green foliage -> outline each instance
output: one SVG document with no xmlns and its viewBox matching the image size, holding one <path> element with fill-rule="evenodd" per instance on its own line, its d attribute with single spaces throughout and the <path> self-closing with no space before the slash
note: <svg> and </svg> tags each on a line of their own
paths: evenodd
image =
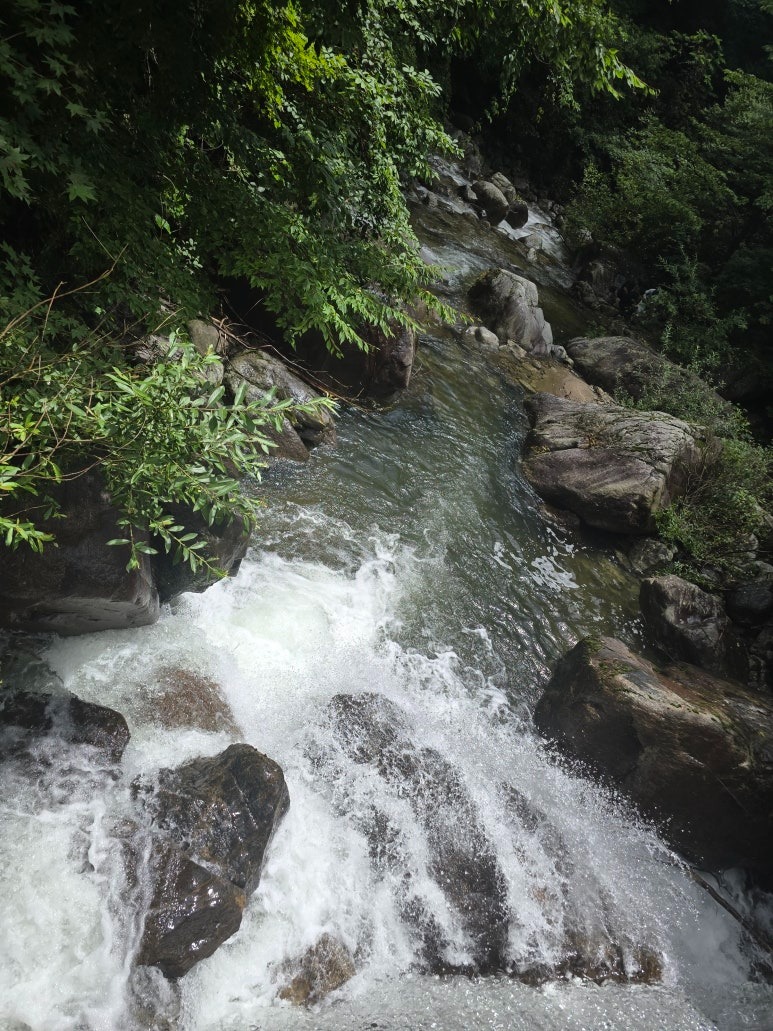
<svg viewBox="0 0 773 1031">
<path fill-rule="evenodd" d="M 140 553 L 154 554 L 156 550 L 146 539 L 149 535 L 197 570 L 205 543 L 168 513 L 172 504 L 200 513 L 208 524 L 241 518 L 247 528 L 257 515 L 256 501 L 240 489 L 241 476 L 259 477 L 271 442 L 265 431 L 280 428 L 284 419 L 300 411 L 331 404 L 325 398 L 301 407 L 268 395 L 260 401 L 245 402 L 242 389 L 229 405 L 223 403 L 224 387 L 208 383 L 207 369 L 219 360 L 213 355 L 200 356 L 190 343 L 172 331 L 166 355 L 148 367 L 129 367 L 122 349 L 95 331 L 63 350 L 53 346 L 63 327 L 55 307 L 39 303 L 31 312 L 10 321 L 0 333 L 0 492 L 0 531 L 7 547 L 24 543 L 38 552 L 53 536 L 37 524 L 61 514 L 55 486 L 97 466 L 113 501 L 123 514 L 119 522 L 127 535 L 109 543 L 129 546 L 129 569 L 137 566 Z"/>
<path fill-rule="evenodd" d="M 751 540 L 765 524 L 765 511 L 773 502 L 772 480 L 773 455 L 770 449 L 756 445 L 747 439 L 721 439 L 717 438 L 701 467 L 691 478 L 685 495 L 658 515 L 658 529 L 663 539 L 677 546 L 680 553 L 680 570 L 696 582 L 702 582 L 707 573 L 718 573 L 728 580 L 743 575 L 748 562 L 748 555 L 755 550 Z"/>
</svg>

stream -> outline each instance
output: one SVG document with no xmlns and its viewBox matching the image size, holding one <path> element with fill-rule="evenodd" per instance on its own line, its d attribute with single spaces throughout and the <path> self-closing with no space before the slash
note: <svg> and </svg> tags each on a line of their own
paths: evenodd
<svg viewBox="0 0 773 1031">
<path fill-rule="evenodd" d="M 378 412 L 349 408 L 338 419 L 339 447 L 317 449 L 307 466 L 275 465 L 259 487 L 267 508 L 239 574 L 200 595 L 182 595 L 151 628 L 39 641 L 45 659 L 75 694 L 122 711 L 133 734 L 117 779 L 88 756 L 46 754 L 34 769 L 8 762 L 2 806 L 0 953 L 0 1027 L 5 1031 L 234 1031 L 286 1029 L 572 1029 L 759 1030 L 773 1027 L 773 988 L 757 976 L 760 959 L 735 921 L 696 885 L 678 859 L 622 799 L 556 759 L 531 727 L 531 713 L 554 661 L 582 635 L 605 632 L 641 648 L 637 587 L 610 549 L 547 521 L 517 465 L 526 425 L 521 393 L 448 331 L 423 335 L 411 386 L 392 408 Z M 271 844 L 260 885 L 249 901 L 240 932 L 173 986 L 156 971 L 132 967 L 140 930 L 134 906 L 144 886 L 132 883 L 114 829 L 132 818 L 131 780 L 196 756 L 217 754 L 235 740 L 247 741 L 282 765 L 292 805 Z M 405 912 L 405 884 L 439 925 L 448 963 L 465 964 L 471 941 L 432 865 L 425 816 L 367 766 L 341 752 L 334 777 L 314 758 L 331 746 L 327 707 L 333 696 L 377 692 L 399 710 L 413 747 L 438 753 L 462 784 L 503 876 L 507 914 L 507 954 L 515 976 L 539 970 L 543 976 L 438 977 L 419 973 L 417 930 Z M 524 245 L 458 214 L 470 239 L 444 244 L 449 210 L 422 215 L 418 228 L 425 248 L 446 266 L 445 295 L 457 304 L 469 276 L 492 264 L 524 265 Z M 277 1000 L 282 963 L 311 947 L 324 933 L 343 941 L 356 959 L 357 975 L 311 1011 Z M 158 720 L 152 694 L 167 670 L 190 671 L 217 684 L 236 727 L 209 733 L 180 719 Z M 589 955 L 616 954 L 623 977 L 600 984 L 565 971 L 566 942 L 581 942 Z M 375 861 L 366 827 L 374 805 L 387 814 L 400 844 L 400 868 Z M 578 316 L 545 273 L 540 288 L 558 340 L 576 328 Z M 753 905 L 732 870 L 722 886 L 740 909 Z M 649 984 L 643 975 L 647 956 L 656 957 L 661 976 Z"/>
</svg>

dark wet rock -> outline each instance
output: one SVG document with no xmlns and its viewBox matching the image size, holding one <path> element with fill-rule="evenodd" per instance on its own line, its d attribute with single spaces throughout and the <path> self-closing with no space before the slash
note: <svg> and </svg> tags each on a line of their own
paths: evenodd
<svg viewBox="0 0 773 1031">
<path fill-rule="evenodd" d="M 66 518 L 41 522 L 40 527 L 55 535 L 57 546 L 46 546 L 40 555 L 23 546 L 14 551 L 5 548 L 0 586 L 0 626 L 70 635 L 102 630 L 143 626 L 155 622 L 159 614 L 159 601 L 148 556 L 141 554 L 139 569 L 127 571 L 127 547 L 107 546 L 107 541 L 125 536 L 123 529 L 117 525 L 118 511 L 112 504 L 99 475 L 89 473 L 60 485 L 53 485 L 50 492 L 59 500 Z"/>
<path fill-rule="evenodd" d="M 550 503 L 578 514 L 586 524 L 604 530 L 626 534 L 649 534 L 655 529 L 655 514 L 683 493 L 690 471 L 700 459 L 701 447 L 694 431 L 685 423 L 662 413 L 640 412 L 612 404 L 584 404 L 541 393 L 527 399 L 526 404 L 532 427 L 526 442 L 523 466 L 524 474 L 541 497 Z"/>
<path fill-rule="evenodd" d="M 237 736 L 238 731 L 232 712 L 224 699 L 216 682 L 203 674 L 183 668 L 165 667 L 158 670 L 154 684 L 146 684 L 141 691 L 143 716 L 168 728 L 194 728 L 210 732 L 224 732 Z"/>
<path fill-rule="evenodd" d="M 667 566 L 673 559 L 676 553 L 675 548 L 656 538 L 650 537 L 644 537 L 635 540 L 627 553 L 626 560 L 628 565 L 635 574 L 642 576 L 660 567 Z"/>
<path fill-rule="evenodd" d="M 574 977 L 600 984 L 612 982 L 628 984 L 656 984 L 662 982 L 664 967 L 664 957 L 652 950 L 643 946 L 624 948 L 609 937 L 591 936 L 584 933 L 572 932 L 567 939 L 564 958 L 552 966 L 538 965 L 516 973 L 518 979 L 532 985 L 539 985 L 554 981 L 558 978 Z"/>
<path fill-rule="evenodd" d="M 314 1005 L 349 981 L 356 973 L 354 959 L 350 951 L 344 943 L 328 934 L 323 934 L 320 938 L 300 959 L 284 964 L 281 973 L 283 979 L 289 978 L 277 994 L 279 998 L 297 1005 Z"/>
<path fill-rule="evenodd" d="M 254 891 L 259 881 L 265 853 L 274 832 L 289 806 L 289 798 L 282 771 L 278 764 L 247 744 L 235 744 L 212 758 L 197 758 L 175 769 L 164 769 L 159 772 L 157 787 L 147 804 L 154 824 L 193 859 L 206 865 L 247 893 Z"/>
<path fill-rule="evenodd" d="M 153 541 L 159 553 L 152 558 L 153 573 L 161 602 L 168 601 L 184 592 L 202 592 L 225 576 L 235 576 L 248 549 L 251 534 L 240 519 L 208 525 L 207 521 L 201 513 L 182 506 L 167 506 L 167 511 L 186 532 L 195 532 L 206 545 L 204 554 L 208 564 L 202 564 L 194 572 L 188 563 L 176 559 L 171 553 L 167 554 L 161 541 Z M 305 458 L 308 454 L 306 448 L 301 445 Z"/>
<path fill-rule="evenodd" d="M 167 978 L 181 977 L 199 961 L 213 954 L 219 946 L 239 930 L 246 899 L 245 892 L 227 880 L 192 860 L 180 850 L 167 844 L 156 842 L 151 860 L 155 889 L 146 915 L 141 945 L 137 958 L 137 964 L 158 967 Z"/>
<path fill-rule="evenodd" d="M 654 643 L 673 660 L 688 662 L 719 674 L 745 676 L 739 642 L 732 630 L 722 599 L 675 575 L 648 578 L 642 582 L 640 590 L 640 605 L 645 627 Z"/>
<path fill-rule="evenodd" d="M 160 770 L 154 791 L 148 784 L 137 784 L 152 823 L 150 839 L 152 895 L 137 963 L 159 967 L 167 977 L 180 977 L 238 930 L 247 896 L 258 886 L 266 850 L 276 828 L 290 803 L 281 767 L 247 744 L 238 744 L 213 757 L 197 758 L 175 769 Z"/>
<path fill-rule="evenodd" d="M 118 763 L 131 736 L 125 718 L 113 709 L 84 701 L 67 692 L 52 694 L 15 691 L 11 686 L 0 687 L 0 753 L 16 753 L 23 751 L 41 737 L 54 738 L 67 744 L 91 746 L 96 749 L 110 762 Z"/>
<path fill-rule="evenodd" d="M 565 344 L 578 372 L 590 383 L 601 387 L 609 393 L 623 392 L 635 400 L 640 400 L 653 389 L 674 392 L 688 390 L 706 398 L 707 404 L 721 408 L 725 403 L 704 381 L 694 374 L 670 361 L 639 340 L 623 336 L 610 336 L 595 338 L 575 338 Z"/>
<path fill-rule="evenodd" d="M 725 597 L 726 609 L 729 616 L 734 622 L 749 628 L 762 626 L 773 614 L 773 581 L 769 579 L 760 579 L 738 584 L 728 591 Z"/>
<path fill-rule="evenodd" d="M 456 769 L 432 748 L 417 747 L 413 742 L 406 712 L 380 694 L 338 695 L 328 704 L 327 715 L 332 733 L 332 743 L 317 759 L 326 766 L 329 777 L 345 786 L 346 776 L 336 759 L 341 753 L 351 762 L 372 767 L 395 796 L 407 800 L 426 835 L 430 855 L 429 870 L 460 917 L 473 946 L 474 968 L 482 972 L 504 968 L 508 925 L 506 886 L 492 847 L 481 826 L 475 806 Z M 364 830 L 370 839 L 372 855 L 394 874 L 403 867 L 400 836 L 387 815 L 375 806 Z M 407 916 L 413 913 L 424 948 L 424 960 L 429 969 L 450 969 L 440 958 L 444 943 L 431 937 L 438 927 L 407 884 L 400 901 Z"/>
<path fill-rule="evenodd" d="M 659 670 L 615 639 L 583 640 L 560 660 L 535 712 L 536 727 L 570 756 L 590 765 L 627 793 L 647 815 L 661 821 L 664 837 L 689 858 L 711 869 L 740 865 L 769 871 L 773 829 L 773 700 L 686 664 Z"/>
<path fill-rule="evenodd" d="M 477 180 L 471 185 L 478 205 L 482 210 L 483 217 L 493 225 L 499 224 L 509 212 L 510 205 L 507 199 L 500 190 L 489 181 Z"/>
<path fill-rule="evenodd" d="M 508 204 L 508 210 L 505 219 L 510 226 L 517 229 L 525 225 L 528 220 L 529 215 L 527 203 L 519 194 L 516 188 L 504 174 L 497 172 L 490 177 L 490 183 L 503 194 Z"/>
<path fill-rule="evenodd" d="M 503 343 L 510 340 L 527 351 L 538 353 L 549 349 L 553 342 L 552 330 L 540 306 L 537 288 L 534 283 L 516 274 L 503 269 L 491 269 L 476 280 L 469 292 L 469 297 L 475 311 L 479 314 L 486 326 L 496 334 Z"/>
</svg>

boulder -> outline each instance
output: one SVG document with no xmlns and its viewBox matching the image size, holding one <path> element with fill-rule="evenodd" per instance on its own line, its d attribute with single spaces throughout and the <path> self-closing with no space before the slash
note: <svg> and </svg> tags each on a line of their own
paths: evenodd
<svg viewBox="0 0 773 1031">
<path fill-rule="evenodd" d="M 538 292 L 534 283 L 516 274 L 503 269 L 492 269 L 485 273 L 474 283 L 469 292 L 469 297 L 474 309 L 481 317 L 486 326 L 495 333 L 503 343 L 510 340 L 527 351 L 545 351 L 553 342 L 552 330 L 539 304 Z"/>
<path fill-rule="evenodd" d="M 291 978 L 279 990 L 278 997 L 295 1005 L 315 1005 L 332 992 L 341 987 L 355 975 L 356 971 L 353 957 L 345 944 L 328 934 L 323 934 L 317 942 L 299 959 L 283 965 L 282 974 L 285 978 Z"/>
<path fill-rule="evenodd" d="M 119 763 L 130 737 L 129 731 L 125 718 L 113 709 L 81 700 L 68 692 L 36 693 L 15 690 L 5 685 L 0 691 L 0 755 L 17 754 L 26 750 L 40 737 L 54 738 L 69 745 L 87 745 L 97 750 L 104 759 L 112 763 Z"/>
<path fill-rule="evenodd" d="M 238 729 L 231 711 L 215 681 L 197 671 L 176 667 L 163 667 L 157 671 L 154 682 L 145 684 L 139 693 L 143 717 L 147 720 L 159 723 L 166 728 L 191 728 L 213 733 L 219 732 L 237 736 Z"/>
<path fill-rule="evenodd" d="M 226 382 L 233 393 L 243 384 L 247 384 L 245 396 L 248 401 L 260 400 L 272 389 L 278 400 L 290 400 L 296 403 L 304 404 L 321 396 L 288 369 L 283 361 L 265 351 L 251 351 L 245 350 L 235 356 L 230 362 L 226 376 Z M 291 419 L 285 419 L 281 430 L 266 429 L 264 434 L 274 441 L 276 447 L 272 452 L 272 456 L 297 461 L 305 461 L 308 456 L 308 448 L 323 443 L 335 443 L 336 437 L 334 421 L 331 412 L 323 407 L 311 413 L 298 413 Z"/>
<path fill-rule="evenodd" d="M 202 592 L 225 576 L 235 576 L 248 549 L 251 532 L 240 519 L 219 522 L 215 522 L 210 526 L 202 513 L 179 505 L 168 505 L 165 510 L 188 532 L 195 532 L 207 545 L 202 555 L 208 560 L 195 570 L 171 553 L 167 553 L 161 541 L 153 539 L 158 553 L 152 559 L 153 574 L 161 602 L 168 601 L 184 592 Z M 301 445 L 305 459 L 308 454 L 305 448 Z"/>
<path fill-rule="evenodd" d="M 611 394 L 621 391 L 638 401 L 651 389 L 665 389 L 677 392 L 689 389 L 706 398 L 707 403 L 715 407 L 726 403 L 699 377 L 675 364 L 640 341 L 622 335 L 596 338 L 574 338 L 565 346 L 578 371 L 588 382 L 601 387 Z"/>
<path fill-rule="evenodd" d="M 238 743 L 216 756 L 195 759 L 175 769 L 160 770 L 155 786 L 139 783 L 136 788 L 144 794 L 144 805 L 153 825 L 151 873 L 153 877 L 152 899 L 145 924 L 138 962 L 159 967 L 167 977 L 179 977 L 238 930 L 246 898 L 258 886 L 266 849 L 290 802 L 281 767 L 249 745 Z"/>
<path fill-rule="evenodd" d="M 187 323 L 191 341 L 199 355 L 203 357 L 208 355 L 213 356 L 210 364 L 207 365 L 204 374 L 207 383 L 213 388 L 220 386 L 224 379 L 225 367 L 223 361 L 214 357 L 227 353 L 227 341 L 224 334 L 213 324 L 196 319 Z"/>
<path fill-rule="evenodd" d="M 167 978 L 180 978 L 199 961 L 213 954 L 219 946 L 239 929 L 247 898 L 243 890 L 192 860 L 178 849 L 157 841 L 154 846 L 149 865 L 154 883 L 154 890 L 145 918 L 142 938 L 136 962 L 141 965 L 158 967 Z"/>
<path fill-rule="evenodd" d="M 341 754 L 355 764 L 372 767 L 392 797 L 407 800 L 426 837 L 429 853 L 427 869 L 458 916 L 470 940 L 474 970 L 481 972 L 502 969 L 506 964 L 508 914 L 506 886 L 491 843 L 487 839 L 473 802 L 457 771 L 434 749 L 414 745 L 406 712 L 380 694 L 334 696 L 327 709 L 332 745 L 317 757 L 328 778 L 345 793 L 350 773 L 339 761 Z M 394 881 L 401 884 L 399 902 L 404 915 L 418 931 L 425 967 L 438 973 L 454 969 L 445 961 L 443 934 L 432 914 L 414 892 L 409 872 L 405 867 L 406 846 L 388 814 L 375 803 L 362 828 L 369 839 L 373 862 L 391 873 Z"/>
<path fill-rule="evenodd" d="M 509 383 L 516 384 L 530 393 L 549 393 L 559 397 L 586 403 L 605 403 L 612 400 L 599 388 L 590 386 L 563 363 L 551 357 L 543 358 L 537 357 L 516 345 L 501 346 L 491 358 Z"/>
<path fill-rule="evenodd" d="M 500 345 L 499 338 L 494 333 L 483 326 L 468 326 L 462 334 L 462 339 L 466 342 L 473 343 L 486 350 L 495 351 L 499 349 Z"/>
<path fill-rule="evenodd" d="M 742 626 L 750 628 L 761 626 L 773 616 L 773 582 L 769 579 L 762 578 L 737 584 L 727 592 L 725 600 L 727 613 L 734 622 Z"/>
<path fill-rule="evenodd" d="M 127 547 L 107 546 L 107 541 L 126 536 L 117 523 L 119 512 L 112 504 L 101 479 L 96 473 L 87 473 L 73 480 L 52 487 L 50 492 L 60 502 L 65 518 L 43 521 L 40 527 L 54 534 L 57 544 L 48 544 L 40 555 L 23 546 L 14 551 L 5 548 L 0 589 L 0 626 L 29 631 L 42 631 L 68 635 L 148 625 L 156 621 L 159 614 L 159 600 L 148 555 L 140 555 L 139 568 L 127 572 Z"/>
<path fill-rule="evenodd" d="M 569 509 L 589 525 L 603 530 L 626 534 L 647 534 L 655 531 L 655 514 L 683 492 L 689 472 L 701 458 L 700 442 L 688 424 L 662 413 L 636 411 L 613 404 L 586 404 L 541 393 L 527 399 L 526 406 L 532 427 L 526 441 L 523 465 L 524 474 L 540 496 L 557 507 Z"/>
<path fill-rule="evenodd" d="M 529 213 L 527 203 L 519 194 L 515 186 L 503 174 L 498 172 L 491 176 L 490 181 L 505 197 L 509 206 L 505 219 L 512 228 L 520 228 L 528 222 Z"/>
<path fill-rule="evenodd" d="M 647 815 L 662 822 L 662 833 L 675 848 L 700 865 L 714 869 L 740 865 L 769 871 L 773 844 L 773 701 L 686 664 L 658 669 L 615 639 L 583 640 L 559 661 L 535 712 L 535 726 L 570 756 L 594 768 L 630 796 Z"/>
<path fill-rule="evenodd" d="M 282 771 L 276 763 L 247 744 L 234 744 L 215 757 L 195 759 L 175 769 L 164 769 L 159 772 L 157 785 L 147 804 L 154 825 L 164 831 L 167 838 L 181 847 L 195 860 L 204 863 L 247 893 L 254 891 L 259 881 L 265 852 L 276 828 L 289 807 L 289 798 Z"/>
<path fill-rule="evenodd" d="M 743 661 L 739 642 L 734 634 L 722 600 L 674 574 L 646 579 L 642 582 L 639 599 L 644 625 L 654 643 L 674 661 L 685 661 L 719 674 L 744 677 Z"/>
<path fill-rule="evenodd" d="M 476 180 L 472 185 L 478 206 L 482 211 L 482 216 L 493 225 L 498 225 L 508 213 L 510 205 L 506 197 L 493 183 L 483 180 Z"/>
<path fill-rule="evenodd" d="M 639 576 L 643 576 L 659 567 L 666 566 L 672 561 L 676 553 L 676 549 L 657 538 L 651 537 L 644 537 L 635 540 L 628 550 L 626 557 L 627 564 L 632 571 Z"/>
</svg>

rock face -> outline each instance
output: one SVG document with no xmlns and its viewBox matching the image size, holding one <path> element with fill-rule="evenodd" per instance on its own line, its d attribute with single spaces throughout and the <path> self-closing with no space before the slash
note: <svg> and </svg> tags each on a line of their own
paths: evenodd
<svg viewBox="0 0 773 1031">
<path fill-rule="evenodd" d="M 233 745 L 215 757 L 196 759 L 174 770 L 161 770 L 156 790 L 145 802 L 153 823 L 161 834 L 154 847 L 153 864 L 155 887 L 144 930 L 139 962 L 159 967 L 167 977 L 179 977 L 237 931 L 246 898 L 258 885 L 265 853 L 274 832 L 290 803 L 281 767 L 247 744 Z"/>
<path fill-rule="evenodd" d="M 5 686 L 0 697 L 0 756 L 25 750 L 39 736 L 53 737 L 67 744 L 91 746 L 100 752 L 111 763 L 118 763 L 131 736 L 124 716 L 110 708 L 84 701 L 66 692 L 52 694 L 17 691 Z"/>
<path fill-rule="evenodd" d="M 604 638 L 600 641 L 582 641 L 560 660 L 535 712 L 536 727 L 569 755 L 591 765 L 625 791 L 649 815 L 664 821 L 663 832 L 674 846 L 697 863 L 713 868 L 741 865 L 769 871 L 773 832 L 773 701 L 687 665 L 673 666 L 661 671 L 616 640 Z"/>
<path fill-rule="evenodd" d="M 479 278 L 469 290 L 470 301 L 488 328 L 497 334 L 502 343 L 510 340 L 527 351 L 537 354 L 548 354 L 553 343 L 552 330 L 539 304 L 538 292 L 534 283 L 509 271 L 492 269 Z"/>
<path fill-rule="evenodd" d="M 149 625 L 159 617 L 159 601 L 148 557 L 142 556 L 138 570 L 127 572 L 127 548 L 107 546 L 107 541 L 125 536 L 117 524 L 118 512 L 112 504 L 97 474 L 87 474 L 51 490 L 60 500 L 65 517 L 40 525 L 56 535 L 57 547 L 47 546 L 41 555 L 22 547 L 14 551 L 4 549 L 0 593 L 0 626 L 26 630 L 52 632 L 67 635 Z"/>
<path fill-rule="evenodd" d="M 612 400 L 599 388 L 590 386 L 563 363 L 552 357 L 545 358 L 537 357 L 514 345 L 508 345 L 498 348 L 492 356 L 494 364 L 500 369 L 508 382 L 516 384 L 531 393 L 548 393 L 570 400 L 592 404 L 608 402 Z"/>
<path fill-rule="evenodd" d="M 321 396 L 309 387 L 279 359 L 264 351 L 243 351 L 231 360 L 225 380 L 234 394 L 243 383 L 247 385 L 245 397 L 250 401 L 261 399 L 268 391 L 273 389 L 278 400 L 291 400 L 297 403 L 306 403 Z M 300 413 L 292 422 L 285 418 L 282 430 L 267 433 L 277 445 L 271 455 L 303 462 L 308 456 L 308 448 L 323 443 L 334 443 L 336 438 L 333 418 L 329 410 L 323 409 L 311 414 Z"/>
<path fill-rule="evenodd" d="M 338 762 L 340 754 L 355 764 L 372 767 L 389 795 L 408 802 L 427 839 L 429 872 L 459 917 L 472 945 L 473 968 L 481 972 L 501 969 L 505 965 L 508 925 L 506 887 L 493 850 L 482 829 L 474 803 L 455 769 L 434 749 L 414 746 L 405 712 L 379 694 L 338 695 L 329 703 L 327 715 L 335 747 L 318 757 L 330 779 L 345 792 L 348 780 L 347 771 Z M 420 897 L 415 894 L 405 863 L 400 831 L 388 813 L 375 802 L 363 829 L 369 840 L 373 862 L 397 879 L 403 874 L 400 903 L 405 918 L 417 929 L 425 968 L 438 972 L 454 969 L 444 956 L 447 944 L 442 931 Z"/>
<path fill-rule="evenodd" d="M 744 679 L 743 658 L 721 599 L 674 575 L 644 579 L 640 589 L 640 605 L 645 627 L 653 640 L 672 660 L 685 661 L 722 675 L 736 675 Z"/>
<path fill-rule="evenodd" d="M 611 404 L 604 405 L 584 404 L 541 393 L 527 400 L 526 405 L 532 427 L 526 442 L 523 471 L 539 495 L 550 503 L 575 513 L 588 525 L 612 532 L 627 534 L 648 534 L 655 529 L 655 514 L 683 492 L 688 472 L 700 458 L 700 444 L 686 423 L 661 413 L 642 413 Z"/>
<path fill-rule="evenodd" d="M 292 978 L 278 991 L 278 997 L 295 1005 L 314 1005 L 339 988 L 354 976 L 356 971 L 353 957 L 345 944 L 328 934 L 323 934 L 320 938 L 297 962 L 286 964 L 282 972 L 285 976 Z"/>
<path fill-rule="evenodd" d="M 189 532 L 196 532 L 201 540 L 205 540 L 207 559 L 224 575 L 235 576 L 249 546 L 250 533 L 238 518 L 228 523 L 214 523 L 210 527 L 201 513 L 178 506 L 169 505 L 166 510 Z M 161 602 L 168 601 L 183 592 L 202 592 L 221 578 L 211 567 L 202 565 L 194 572 L 187 563 L 175 561 L 171 554 L 167 554 L 161 542 L 155 542 L 158 552 L 152 559 L 153 574 Z"/>
</svg>

